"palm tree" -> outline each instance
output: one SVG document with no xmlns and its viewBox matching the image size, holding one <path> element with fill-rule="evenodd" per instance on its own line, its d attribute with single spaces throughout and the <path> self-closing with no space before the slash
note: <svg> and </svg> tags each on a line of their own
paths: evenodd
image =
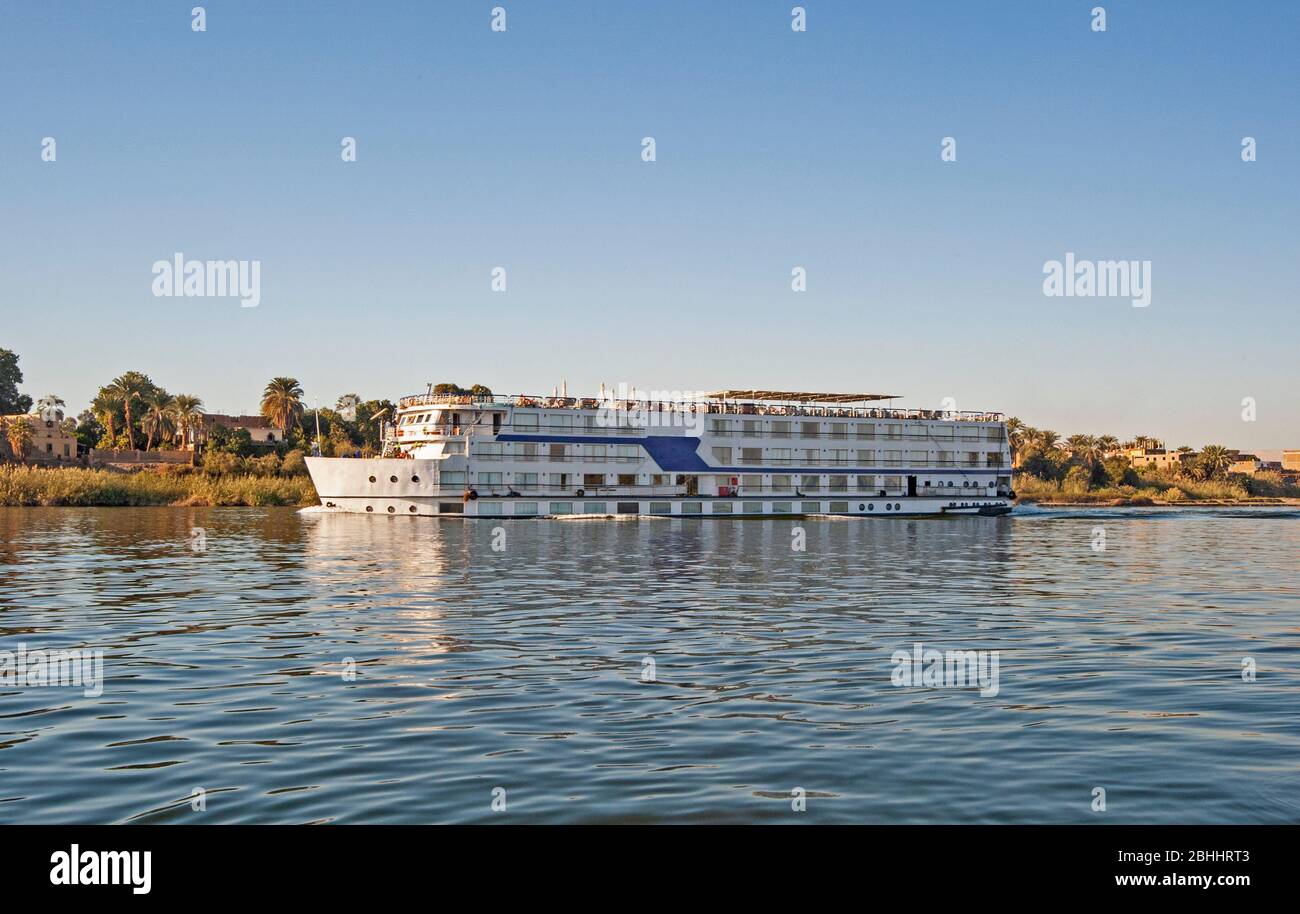
<svg viewBox="0 0 1300 914">
<path fill-rule="evenodd" d="M 1098 439 L 1090 435 L 1084 434 L 1075 434 L 1066 439 L 1063 445 L 1073 458 L 1090 468 L 1095 467 L 1100 460 L 1101 452 L 1098 443 Z"/>
<path fill-rule="evenodd" d="M 1097 446 L 1097 439 L 1088 434 L 1071 434 L 1062 445 L 1070 454 L 1070 460 L 1076 460 L 1089 469 L 1095 469 L 1097 464 L 1101 463 L 1101 447 Z"/>
<path fill-rule="evenodd" d="M 1118 439 L 1112 435 L 1104 435 L 1097 438 L 1097 445 L 1105 455 L 1117 451 L 1120 447 Z"/>
<path fill-rule="evenodd" d="M 1034 443 L 1038 445 L 1043 451 L 1047 451 L 1055 447 L 1060 439 L 1060 435 L 1053 430 L 1038 430 Z"/>
<path fill-rule="evenodd" d="M 120 400 L 124 409 L 126 429 L 130 449 L 135 450 L 134 429 L 132 415 L 132 401 L 140 399 L 149 386 L 148 379 L 137 372 L 127 372 L 112 381 L 107 388 L 113 397 Z"/>
<path fill-rule="evenodd" d="M 145 401 L 145 412 L 142 420 L 142 424 L 148 434 L 145 450 L 151 449 L 155 433 L 157 433 L 160 445 L 171 427 L 171 417 L 174 404 L 174 397 L 162 390 L 157 390 L 148 395 Z"/>
<path fill-rule="evenodd" d="M 1201 449 L 1199 461 L 1202 470 L 1208 478 L 1213 479 L 1222 476 L 1234 461 L 1232 453 L 1225 447 L 1218 445 L 1207 445 Z"/>
<path fill-rule="evenodd" d="M 4 433 L 14 458 L 25 463 L 33 435 L 33 430 L 26 416 L 14 416 L 2 419 Z"/>
<path fill-rule="evenodd" d="M 1012 459 L 1012 467 L 1016 466 L 1018 462 L 1018 454 L 1023 449 L 1026 439 L 1027 426 L 1016 417 L 1009 417 L 1006 422 L 1006 428 Z"/>
<path fill-rule="evenodd" d="M 121 402 L 104 388 L 91 404 L 91 409 L 106 429 L 110 440 L 115 438 L 115 425 L 117 409 Z"/>
<path fill-rule="evenodd" d="M 303 390 L 296 379 L 287 377 L 275 377 L 266 386 L 261 403 L 261 414 L 287 433 L 291 426 L 297 423 L 305 410 L 302 402 Z"/>
<path fill-rule="evenodd" d="M 201 399 L 192 395 L 180 394 L 175 397 L 172 402 L 171 417 L 176 429 L 181 435 L 181 443 L 183 447 L 194 442 L 194 433 L 201 428 L 203 415 Z"/>
</svg>

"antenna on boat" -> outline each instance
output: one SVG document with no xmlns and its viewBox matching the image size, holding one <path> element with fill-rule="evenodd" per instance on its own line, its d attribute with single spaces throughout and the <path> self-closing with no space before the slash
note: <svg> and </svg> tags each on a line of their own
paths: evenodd
<svg viewBox="0 0 1300 914">
<path fill-rule="evenodd" d="M 313 456 L 317 457 L 321 457 L 321 435 L 319 419 L 319 411 L 320 413 L 319 403 L 317 403 L 315 413 L 315 428 L 316 432 L 315 439 L 313 443 Z"/>
</svg>

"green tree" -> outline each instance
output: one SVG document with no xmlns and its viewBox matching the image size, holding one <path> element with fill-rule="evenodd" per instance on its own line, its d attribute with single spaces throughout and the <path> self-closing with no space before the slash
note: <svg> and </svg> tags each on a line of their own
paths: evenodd
<svg viewBox="0 0 1300 914">
<path fill-rule="evenodd" d="M 91 410 L 105 431 L 110 441 L 116 438 L 116 423 L 122 402 L 106 388 L 102 388 L 91 404 Z"/>
<path fill-rule="evenodd" d="M 1012 466 L 1017 466 L 1027 439 L 1027 432 L 1033 431 L 1016 417 L 1010 417 L 1006 423 L 1006 427 L 1011 454 Z"/>
<path fill-rule="evenodd" d="M 261 414 L 272 421 L 276 426 L 287 431 L 298 424 L 304 412 L 303 398 L 304 392 L 296 379 L 289 377 L 275 377 L 266 385 L 261 403 Z"/>
<path fill-rule="evenodd" d="M 387 422 L 391 422 L 395 414 L 396 408 L 392 401 L 386 400 L 369 400 L 358 406 L 356 426 L 363 449 L 368 453 L 375 454 L 381 450 L 383 426 Z"/>
<path fill-rule="evenodd" d="M 205 453 L 220 453 L 233 455 L 239 457 L 247 457 L 253 454 L 255 449 L 249 429 L 232 429 L 226 426 L 214 424 L 208 433 Z M 205 467 L 207 462 L 205 458 Z"/>
<path fill-rule="evenodd" d="M 1105 459 L 1103 463 L 1103 469 L 1105 477 L 1104 484 L 1112 486 L 1135 486 L 1139 480 L 1128 458 L 1116 455 Z"/>
<path fill-rule="evenodd" d="M 154 387 L 148 377 L 139 372 L 129 371 L 115 379 L 106 387 L 111 396 L 122 403 L 124 413 L 125 427 L 129 448 L 135 449 L 135 429 L 132 405 L 141 400 Z"/>
<path fill-rule="evenodd" d="M 1065 442 L 1065 447 L 1073 460 L 1088 470 L 1090 474 L 1100 465 L 1103 455 L 1103 451 L 1096 437 L 1085 434 L 1077 434 L 1069 437 Z"/>
<path fill-rule="evenodd" d="M 147 434 L 145 450 L 152 449 L 155 433 L 160 447 L 164 438 L 169 436 L 172 428 L 172 413 L 174 408 L 175 398 L 163 390 L 158 389 L 147 394 L 143 402 L 144 410 L 141 423 Z"/>
<path fill-rule="evenodd" d="M 181 447 L 196 443 L 197 433 L 202 428 L 203 418 L 203 404 L 201 399 L 195 396 L 186 394 L 178 394 L 172 402 L 172 420 L 181 437 Z"/>
<path fill-rule="evenodd" d="M 25 464 L 33 436 L 33 429 L 26 416 L 10 416 L 2 419 L 4 426 L 3 431 L 11 452 L 16 460 Z"/>
<path fill-rule="evenodd" d="M 1207 445 L 1202 448 L 1197 462 L 1202 473 L 1206 479 L 1215 479 L 1222 478 L 1234 461 L 1232 453 L 1225 447 L 1218 445 Z"/>
<path fill-rule="evenodd" d="M 10 350 L 0 348 L 0 415 L 13 414 L 26 414 L 31 410 L 32 398 L 18 392 L 17 385 L 23 383 L 23 374 L 18 365 L 18 356 Z"/>
<path fill-rule="evenodd" d="M 1038 430 L 1033 443 L 1042 451 L 1047 451 L 1055 448 L 1060 440 L 1060 436 L 1054 430 Z"/>
<path fill-rule="evenodd" d="M 99 417 L 92 403 L 92 408 L 83 411 L 77 418 L 77 425 L 74 433 L 79 445 L 88 449 L 95 447 L 105 434 L 106 430 L 100 422 Z"/>
</svg>

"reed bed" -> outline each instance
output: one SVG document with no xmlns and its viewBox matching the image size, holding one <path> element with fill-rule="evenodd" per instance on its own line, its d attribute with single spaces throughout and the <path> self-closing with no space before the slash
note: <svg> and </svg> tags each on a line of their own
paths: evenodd
<svg viewBox="0 0 1300 914">
<path fill-rule="evenodd" d="M 0 506 L 299 506 L 316 505 L 318 498 L 310 479 L 302 476 L 258 476 L 250 475 L 216 476 L 196 472 L 144 470 L 124 473 L 80 468 L 44 468 L 7 464 L 0 466 Z"/>
</svg>

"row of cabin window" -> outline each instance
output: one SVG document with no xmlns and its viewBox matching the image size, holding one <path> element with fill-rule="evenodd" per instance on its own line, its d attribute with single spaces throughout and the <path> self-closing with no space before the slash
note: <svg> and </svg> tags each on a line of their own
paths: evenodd
<svg viewBox="0 0 1300 914">
<path fill-rule="evenodd" d="M 829 513 L 851 513 L 848 501 L 804 501 L 798 502 L 776 501 L 770 503 L 772 514 L 793 514 L 796 506 L 799 513 L 808 514 Z M 552 515 L 587 514 L 611 514 L 607 502 L 550 502 L 548 513 Z M 710 503 L 710 514 L 767 513 L 763 502 L 739 503 L 722 501 Z M 511 505 L 514 516 L 535 516 L 540 512 L 538 503 L 518 502 Z M 478 514 L 482 516 L 499 516 L 505 513 L 503 504 L 499 502 L 484 502 L 479 504 Z M 649 505 L 649 514 L 672 515 L 672 503 L 651 501 Z M 702 502 L 682 502 L 680 513 L 684 515 L 700 515 L 704 513 Z M 639 513 L 639 502 L 615 502 L 616 513 Z M 441 505 L 440 509 L 451 509 L 461 514 L 462 505 Z M 901 508 L 901 503 L 886 508 Z"/>
<path fill-rule="evenodd" d="M 938 465 L 979 467 L 984 459 L 988 466 L 1001 466 L 1001 452 L 988 452 L 987 457 L 981 452 L 952 452 L 938 451 L 933 458 L 929 451 L 874 450 L 856 449 L 735 448 L 718 446 L 712 448 L 712 456 L 719 465 L 732 465 L 734 456 L 738 451 L 740 464 L 760 465 L 765 464 L 795 463 L 818 464 L 822 462 L 872 464 L 879 458 L 887 464 L 901 464 L 905 459 L 914 465 L 926 465 L 932 458 Z"/>
<path fill-rule="evenodd" d="M 738 479 L 740 490 L 763 491 L 766 487 L 773 491 L 818 490 L 824 486 L 830 491 L 848 491 L 851 484 L 859 491 L 874 491 L 879 488 L 896 489 L 902 486 L 902 476 L 853 475 L 807 475 L 773 474 L 767 484 L 761 475 L 695 477 L 697 483 L 707 487 L 725 488 L 734 486 L 733 479 Z M 634 486 L 646 484 L 635 474 L 512 473 L 510 481 L 512 487 L 521 490 L 535 490 L 542 481 L 549 488 L 566 488 L 608 486 Z M 483 486 L 506 486 L 505 473 L 481 471 L 474 474 L 476 484 Z M 926 480 L 921 484 L 926 487 L 960 488 L 979 487 L 979 482 L 960 480 Z M 445 471 L 439 476 L 441 486 L 459 486 L 467 484 L 466 473 L 462 471 Z M 664 487 L 675 486 L 674 476 L 669 474 L 650 474 L 648 485 Z"/>
<path fill-rule="evenodd" d="M 506 443 L 486 442 L 474 445 L 473 456 L 485 459 L 501 459 L 509 455 L 522 459 L 566 460 L 575 458 L 594 461 L 615 460 L 622 462 L 637 461 L 643 458 L 642 449 L 637 445 L 572 445 L 556 443 L 544 443 L 522 442 L 516 443 L 511 451 Z"/>
<path fill-rule="evenodd" d="M 736 448 L 718 446 L 712 448 L 712 456 L 719 465 L 731 465 L 738 451 L 740 464 L 799 463 L 818 464 L 822 462 L 871 464 L 879 459 L 888 463 L 901 463 L 906 460 L 918 465 L 925 465 L 932 459 L 930 451 L 844 449 Z M 635 462 L 643 458 L 641 447 L 634 445 L 582 445 L 517 443 L 512 452 L 506 443 L 493 442 L 475 445 L 473 456 L 483 459 L 503 459 L 510 455 L 522 459 L 570 460 Z M 939 452 L 933 459 L 940 466 L 981 466 L 982 452 Z M 987 466 L 1001 466 L 1001 452 L 990 452 L 982 457 Z M 446 454 L 461 454 L 463 450 L 449 445 Z"/>
</svg>

